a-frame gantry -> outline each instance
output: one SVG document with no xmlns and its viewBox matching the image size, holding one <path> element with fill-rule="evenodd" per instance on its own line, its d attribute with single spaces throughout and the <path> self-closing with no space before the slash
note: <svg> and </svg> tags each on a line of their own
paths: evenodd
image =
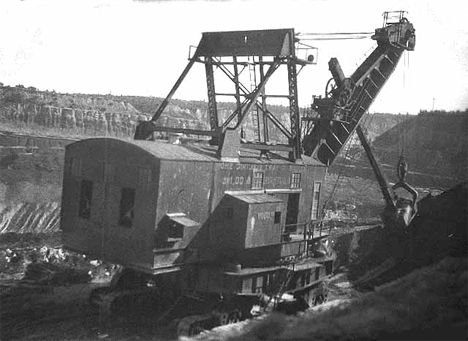
<svg viewBox="0 0 468 341">
<path fill-rule="evenodd" d="M 135 134 L 135 139 L 150 139 L 154 131 L 178 132 L 186 134 L 211 136 L 211 144 L 219 145 L 219 153 L 222 158 L 223 144 L 234 139 L 243 139 L 242 147 L 260 150 L 265 153 L 269 151 L 287 151 L 291 160 L 299 160 L 302 154 L 301 131 L 301 123 L 298 102 L 297 74 L 303 66 L 314 63 L 314 55 L 315 49 L 299 42 L 294 33 L 294 29 L 274 29 L 268 30 L 218 32 L 203 33 L 202 38 L 193 56 L 189 56 L 189 61 L 179 78 L 150 121 L 140 123 Z M 196 62 L 203 63 L 205 67 L 208 101 L 209 131 L 198 130 L 175 127 L 162 127 L 155 124 L 164 111 L 172 97 L 192 67 Z M 285 66 L 287 70 L 288 93 L 284 94 L 267 94 L 266 85 L 276 71 Z M 289 127 L 269 109 L 268 98 L 285 98 L 289 103 Z M 235 99 L 236 109 L 226 117 L 221 117 L 218 113 L 218 101 L 219 97 Z M 231 82 L 232 92 L 217 92 L 215 70 Z M 271 143 L 269 130 L 272 125 L 284 136 L 283 143 Z M 246 134 L 243 128 L 249 116 L 252 134 L 246 139 Z M 226 133 L 229 129 L 230 138 L 226 140 Z M 305 58 L 298 58 L 299 54 Z"/>
</svg>

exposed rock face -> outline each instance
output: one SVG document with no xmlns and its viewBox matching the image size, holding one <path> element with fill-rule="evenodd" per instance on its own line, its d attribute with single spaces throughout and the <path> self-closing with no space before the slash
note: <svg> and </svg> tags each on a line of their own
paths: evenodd
<svg viewBox="0 0 468 341">
<path fill-rule="evenodd" d="M 11 232 L 22 233 L 29 232 L 40 233 L 57 231 L 58 227 L 63 167 L 64 147 L 75 140 L 71 140 L 51 137 L 35 137 L 4 132 L 0 132 L 0 233 Z"/>
<path fill-rule="evenodd" d="M 17 203 L 5 205 L 0 204 L 0 233 L 12 232 L 19 233 L 26 233 L 30 232 L 35 233 L 48 233 L 58 231 L 59 227 L 60 206 L 58 202 L 41 203 L 31 202 L 15 202 Z"/>
<path fill-rule="evenodd" d="M 39 126 L 61 131 L 73 132 L 73 135 L 84 136 L 93 136 L 98 135 L 105 136 L 132 137 L 139 120 L 149 120 L 153 115 L 138 110 L 130 103 L 118 97 L 109 95 L 104 96 L 73 94 L 57 94 L 53 92 L 40 92 L 33 88 L 15 87 L 0 87 L 0 121 L 9 122 L 19 127 L 24 126 L 34 127 Z M 206 110 L 191 110 L 172 104 L 167 107 L 166 113 L 160 119 L 160 124 L 196 129 L 205 129 L 209 127 L 201 120 L 206 118 Z"/>
<path fill-rule="evenodd" d="M 59 107 L 48 105 L 29 104 L 18 103 L 11 105 L 1 108 L 0 115 L 5 120 L 18 123 L 22 122 L 29 126 L 34 125 L 38 125 L 49 128 L 68 129 L 74 130 L 76 134 L 93 135 L 132 136 L 138 120 L 147 120 L 147 116 L 138 112 L 130 104 L 124 103 L 118 103 L 122 106 L 126 106 L 126 111 L 104 111 L 100 109 L 86 109 Z"/>
</svg>

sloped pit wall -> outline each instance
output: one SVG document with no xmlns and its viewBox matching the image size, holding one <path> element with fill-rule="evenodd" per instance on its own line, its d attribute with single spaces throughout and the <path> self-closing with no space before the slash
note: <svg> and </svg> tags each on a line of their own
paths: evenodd
<svg viewBox="0 0 468 341">
<path fill-rule="evenodd" d="M 64 151 L 64 147 L 75 140 L 57 137 L 50 137 L 32 136 L 9 132 L 0 132 L 0 233 L 47 233 L 59 231 L 60 202 L 62 182 Z"/>
<path fill-rule="evenodd" d="M 60 206 L 58 202 L 45 203 L 20 202 L 7 205 L 0 204 L 0 233 L 48 233 L 57 232 L 59 228 Z"/>
</svg>

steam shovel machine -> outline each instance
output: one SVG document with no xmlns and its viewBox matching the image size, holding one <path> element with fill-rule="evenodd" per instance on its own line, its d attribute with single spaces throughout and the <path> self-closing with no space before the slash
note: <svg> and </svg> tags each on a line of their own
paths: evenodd
<svg viewBox="0 0 468 341">
<path fill-rule="evenodd" d="M 320 194 L 326 171 L 354 131 L 358 133 L 375 169 L 393 221 L 398 222 L 398 209 L 359 126 L 361 119 L 395 68 L 404 50 L 414 50 L 414 27 L 400 12 L 384 13 L 384 25 L 371 37 L 378 43 L 374 50 L 349 78 L 345 77 L 337 60 L 333 57 L 328 64 L 333 75 L 324 98 L 316 98 L 312 106 L 315 116 L 299 117 L 297 77 L 301 68 L 314 63 L 313 48 L 301 42 L 293 29 L 205 33 L 183 72 L 150 121 L 139 122 L 134 141 L 105 138 L 86 139 L 66 147 L 61 219 L 64 245 L 69 249 L 121 265 L 122 269 L 113 278 L 110 286 L 97 289 L 91 294 L 91 301 L 99 305 L 105 321 L 110 322 L 116 312 L 138 302 L 139 312 L 158 314 L 160 321 L 176 320 L 179 335 L 193 334 L 201 330 L 241 320 L 272 309 L 293 312 L 324 301 L 327 293 L 322 281 L 332 273 L 335 256 L 329 238 L 319 230 L 321 201 Z M 195 63 L 204 63 L 207 82 L 209 131 L 161 126 L 158 120 L 175 92 Z M 288 94 L 268 95 L 265 86 L 280 68 L 286 69 Z M 290 124 L 286 124 L 270 110 L 266 100 L 272 97 L 285 98 L 289 103 Z M 209 136 L 203 141 L 173 144 L 161 139 L 154 140 L 154 133 L 180 133 L 193 136 Z M 225 117 L 218 112 L 217 99 L 221 96 L 233 96 L 237 109 Z M 234 89 L 231 93 L 216 92 L 215 71 L 228 78 Z M 270 140 L 273 131 L 280 135 L 279 141 Z"/>
</svg>

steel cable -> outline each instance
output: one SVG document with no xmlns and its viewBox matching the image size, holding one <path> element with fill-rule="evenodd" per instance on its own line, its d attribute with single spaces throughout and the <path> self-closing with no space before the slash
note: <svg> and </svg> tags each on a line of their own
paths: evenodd
<svg viewBox="0 0 468 341">
<path fill-rule="evenodd" d="M 315 36 L 315 35 L 319 36 L 336 35 L 371 35 L 375 33 L 373 32 L 316 32 L 312 33 L 304 32 L 300 32 L 296 34 L 298 36 L 302 36 L 307 35 L 305 36 L 311 35 Z"/>
<path fill-rule="evenodd" d="M 367 36 L 359 36 L 355 37 L 331 37 L 329 38 L 325 37 L 315 38 L 311 37 L 307 38 L 299 38 L 302 40 L 318 41 L 339 40 L 355 40 L 364 39 L 368 39 L 371 37 Z"/>
<path fill-rule="evenodd" d="M 375 183 L 372 182 L 364 188 L 357 189 L 351 182 L 349 176 L 347 179 L 348 184 L 355 192 L 362 191 L 360 192 L 366 191 L 373 186 L 375 186 Z M 362 124 L 366 131 L 375 117 L 375 114 L 369 114 L 363 119 L 367 122 L 363 122 L 363 124 Z M 354 155 L 354 158 L 349 159 L 349 163 L 350 165 L 351 161 L 356 161 L 357 159 L 356 155 Z"/>
</svg>

